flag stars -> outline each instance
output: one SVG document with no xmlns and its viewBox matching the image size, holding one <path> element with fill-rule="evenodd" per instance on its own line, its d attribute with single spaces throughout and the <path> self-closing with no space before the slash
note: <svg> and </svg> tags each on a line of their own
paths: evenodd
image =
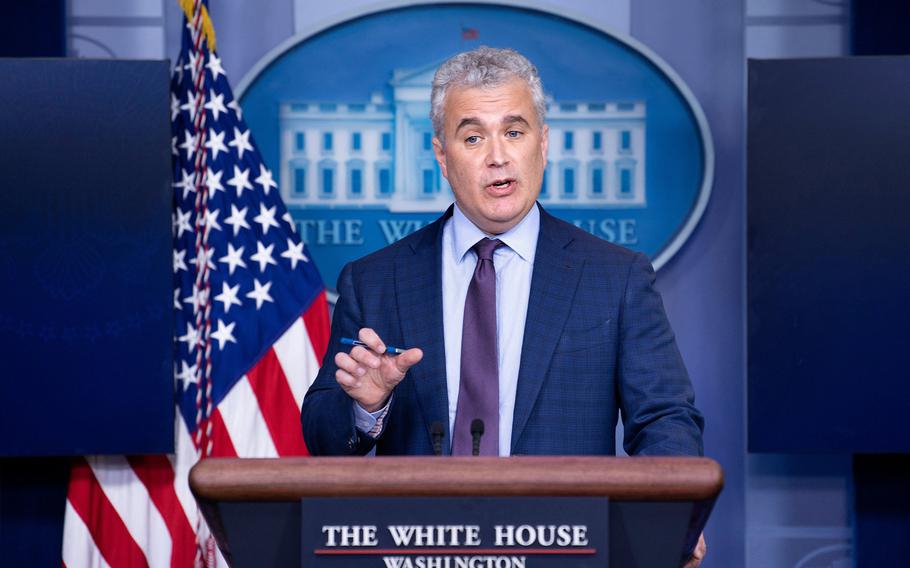
<svg viewBox="0 0 910 568">
<path fill-rule="evenodd" d="M 209 231 L 214 230 L 222 231 L 222 228 L 218 222 L 217 218 L 220 213 L 219 209 L 212 210 L 206 211 L 205 218 L 205 224 Z"/>
<path fill-rule="evenodd" d="M 206 67 L 210 72 L 212 76 L 212 80 L 217 82 L 219 75 L 225 75 L 225 71 L 222 66 L 221 59 L 214 53 L 210 53 Z"/>
<path fill-rule="evenodd" d="M 267 282 L 264 284 L 260 284 L 259 280 L 254 278 L 254 290 L 246 294 L 246 297 L 256 300 L 256 307 L 258 312 L 264 302 L 269 302 L 273 303 L 274 301 L 269 293 L 272 282 Z"/>
<path fill-rule="evenodd" d="M 189 49 L 188 53 L 188 57 L 189 61 L 183 68 L 191 72 L 191 78 L 195 83 L 196 75 L 196 70 L 198 59 L 195 51 Z M 191 24 L 188 23 L 187 26 L 190 30 L 192 36 L 193 30 Z"/>
<path fill-rule="evenodd" d="M 184 142 L 178 148 L 186 150 L 187 156 L 187 162 L 191 159 L 193 154 L 195 150 L 195 140 L 192 134 L 189 130 L 185 130 L 184 135 Z"/>
<path fill-rule="evenodd" d="M 180 101 L 172 91 L 170 95 L 171 99 L 171 120 L 172 122 L 176 119 L 180 112 Z"/>
<path fill-rule="evenodd" d="M 186 333 L 178 338 L 179 342 L 187 343 L 187 347 L 191 353 L 200 343 L 200 337 L 198 331 L 193 327 L 191 323 L 187 322 L 187 328 Z"/>
<path fill-rule="evenodd" d="M 187 102 L 179 107 L 181 110 L 185 110 L 189 113 L 190 122 L 194 122 L 196 117 L 197 102 L 191 91 L 187 91 Z"/>
<path fill-rule="evenodd" d="M 214 90 L 210 89 L 209 102 L 204 105 L 212 114 L 215 121 L 218 121 L 220 113 L 227 113 L 227 108 L 225 107 L 223 102 L 224 96 L 223 94 L 216 94 Z"/>
<path fill-rule="evenodd" d="M 289 259 L 292 269 L 295 269 L 298 261 L 308 262 L 308 258 L 304 255 L 303 250 L 304 245 L 302 241 L 295 244 L 292 239 L 288 238 L 287 241 L 288 248 L 285 252 L 281 253 L 281 257 Z"/>
<path fill-rule="evenodd" d="M 260 202 L 260 214 L 253 218 L 254 222 L 259 223 L 262 227 L 263 235 L 267 235 L 270 227 L 280 228 L 279 225 L 275 218 L 277 206 L 266 209 L 265 205 Z"/>
<path fill-rule="evenodd" d="M 247 269 L 247 265 L 242 258 L 244 247 L 239 247 L 239 249 L 235 249 L 231 242 L 227 243 L 228 250 L 227 254 L 219 259 L 219 261 L 228 265 L 229 275 L 233 275 L 235 269 L 239 266 Z"/>
<path fill-rule="evenodd" d="M 194 285 L 192 294 L 189 296 L 183 299 L 183 302 L 192 305 L 194 313 L 200 310 L 200 306 L 205 305 L 207 292 L 205 290 L 201 289 Z"/>
<path fill-rule="evenodd" d="M 218 319 L 217 326 L 217 330 L 211 334 L 212 338 L 217 340 L 219 344 L 219 350 L 223 350 L 226 343 L 236 343 L 236 340 L 233 335 L 233 332 L 236 322 L 232 322 L 226 325 L 223 320 Z"/>
<path fill-rule="evenodd" d="M 204 247 L 200 252 L 198 257 L 190 260 L 190 264 L 200 266 L 200 261 L 212 271 L 216 270 L 216 268 L 212 261 L 212 258 L 215 251 L 214 247 Z"/>
<path fill-rule="evenodd" d="M 178 310 L 182 310 L 182 307 L 179 299 L 180 291 L 182 291 L 178 288 L 174 290 L 174 308 Z"/>
<path fill-rule="evenodd" d="M 172 184 L 173 187 L 183 190 L 183 194 L 182 199 L 186 199 L 189 193 L 196 191 L 192 171 L 188 171 L 184 169 L 181 169 L 181 173 L 182 179 L 178 182 Z"/>
<path fill-rule="evenodd" d="M 175 73 L 177 80 L 177 85 L 182 84 L 183 80 L 184 68 L 184 64 L 181 56 L 177 61 L 175 69 Z"/>
<path fill-rule="evenodd" d="M 228 145 L 235 148 L 238 155 L 238 159 L 242 159 L 244 151 L 252 152 L 253 148 L 249 141 L 250 131 L 248 128 L 245 132 L 241 132 L 237 127 L 233 127 L 234 137 Z"/>
<path fill-rule="evenodd" d="M 221 179 L 224 171 L 216 171 L 213 169 L 207 169 L 205 176 L 205 183 L 208 189 L 209 196 L 213 195 L 218 191 L 224 191 L 225 189 L 222 184 Z"/>
<path fill-rule="evenodd" d="M 189 222 L 192 215 L 192 210 L 190 210 L 185 212 L 178 208 L 177 207 L 176 216 L 174 223 L 174 228 L 176 229 L 178 238 L 182 237 L 184 232 L 194 232 Z"/>
<path fill-rule="evenodd" d="M 271 264 L 276 266 L 277 264 L 272 255 L 272 252 L 274 248 L 274 244 L 270 244 L 266 248 L 261 241 L 257 241 L 257 252 L 249 257 L 254 261 L 258 263 L 260 272 L 264 272 L 267 265 Z"/>
<path fill-rule="evenodd" d="M 178 273 L 181 270 L 187 271 L 188 269 L 185 260 L 186 250 L 181 250 L 173 249 L 173 269 L 174 273 Z"/>
<path fill-rule="evenodd" d="M 226 315 L 228 313 L 232 305 L 242 306 L 242 302 L 237 297 L 239 291 L 240 285 L 238 284 L 232 287 L 223 281 L 222 284 L 222 293 L 214 297 L 215 301 L 222 302 L 224 306 L 224 311 Z"/>
<path fill-rule="evenodd" d="M 206 148 L 211 150 L 212 154 L 212 161 L 216 160 L 219 152 L 228 152 L 228 150 L 224 143 L 225 132 L 223 131 L 219 133 L 210 128 L 208 138 L 205 144 Z"/>
<path fill-rule="evenodd" d="M 198 384 L 198 365 L 195 364 L 191 366 L 184 361 L 181 361 L 181 371 L 175 375 L 176 380 L 183 382 L 183 388 L 186 389 L 192 384 Z"/>
<path fill-rule="evenodd" d="M 270 189 L 271 187 L 278 188 L 277 184 L 274 180 L 271 171 L 266 168 L 263 163 L 260 167 L 260 175 L 254 180 L 262 186 L 265 194 L 269 196 Z"/>
<path fill-rule="evenodd" d="M 237 192 L 237 197 L 240 198 L 244 189 L 252 190 L 253 186 L 249 181 L 249 169 L 245 169 L 241 170 L 237 165 L 234 165 L 234 175 L 231 179 L 227 181 L 227 184 L 234 186 Z"/>
<path fill-rule="evenodd" d="M 242 227 L 243 228 L 250 229 L 251 228 L 246 219 L 248 207 L 244 207 L 243 209 L 239 209 L 233 204 L 231 204 L 231 215 L 224 220 L 225 223 L 231 225 L 233 228 L 233 235 L 236 237 Z"/>
</svg>

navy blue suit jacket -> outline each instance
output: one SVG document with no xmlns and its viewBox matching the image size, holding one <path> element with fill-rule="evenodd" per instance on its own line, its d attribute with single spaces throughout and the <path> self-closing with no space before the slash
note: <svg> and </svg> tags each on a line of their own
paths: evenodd
<svg viewBox="0 0 910 568">
<path fill-rule="evenodd" d="M 553 217 L 541 209 L 540 228 L 522 348 L 511 444 L 512 454 L 581 455 L 611 455 L 615 453 L 615 426 L 620 408 L 624 419 L 624 447 L 630 455 L 702 455 L 703 418 L 694 405 L 693 391 L 658 293 L 653 287 L 654 274 L 647 257 L 609 243 Z M 452 208 L 442 218 L 392 245 L 344 267 L 338 282 L 339 299 L 334 312 L 329 348 L 320 371 L 304 400 L 301 420 L 307 448 L 315 455 L 352 455 L 367 453 L 374 445 L 378 455 L 432 454 L 430 425 L 438 420 L 447 429 L 443 448 L 450 447 L 443 319 L 441 248 L 442 227 Z M 382 434 L 375 440 L 355 429 L 352 401 L 336 382 L 334 358 L 341 337 L 355 337 L 361 327 L 373 327 L 388 345 L 420 347 L 425 355 L 396 388 Z"/>
</svg>

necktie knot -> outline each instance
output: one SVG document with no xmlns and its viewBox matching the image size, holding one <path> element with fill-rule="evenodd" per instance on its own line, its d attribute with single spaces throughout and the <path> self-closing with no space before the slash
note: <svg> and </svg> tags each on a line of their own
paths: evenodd
<svg viewBox="0 0 910 568">
<path fill-rule="evenodd" d="M 493 260 L 493 255 L 495 250 L 504 244 L 503 242 L 497 239 L 481 238 L 472 248 L 478 256 L 478 260 Z"/>
</svg>

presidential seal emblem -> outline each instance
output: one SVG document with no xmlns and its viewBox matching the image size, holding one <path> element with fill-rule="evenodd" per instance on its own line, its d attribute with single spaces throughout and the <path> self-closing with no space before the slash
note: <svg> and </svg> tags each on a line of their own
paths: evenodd
<svg viewBox="0 0 910 568">
<path fill-rule="evenodd" d="M 538 67 L 547 96 L 547 121 L 550 131 L 548 163 L 539 200 L 550 212 L 606 240 L 646 253 L 658 270 L 682 246 L 704 212 L 711 190 L 713 161 L 711 137 L 702 110 L 684 83 L 664 62 L 635 40 L 548 12 L 495 5 L 423 5 L 367 13 L 310 30 L 288 40 L 257 64 L 238 88 L 244 113 L 267 163 L 280 173 L 281 192 L 298 229 L 328 283 L 333 283 L 345 263 L 393 242 L 433 221 L 453 200 L 453 194 L 434 159 L 429 111 L 431 79 L 439 64 L 456 53 L 482 45 L 516 48 Z"/>
</svg>

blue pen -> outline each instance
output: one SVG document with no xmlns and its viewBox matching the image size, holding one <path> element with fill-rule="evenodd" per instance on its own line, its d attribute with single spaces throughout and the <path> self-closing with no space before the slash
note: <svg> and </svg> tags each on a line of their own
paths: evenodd
<svg viewBox="0 0 910 568">
<path fill-rule="evenodd" d="M 339 340 L 342 344 L 356 346 L 356 345 L 363 346 L 369 348 L 364 342 L 355 339 L 343 337 Z M 390 346 L 386 346 L 386 350 L 385 351 L 387 354 L 396 355 L 404 353 L 406 350 L 404 349 Z"/>
</svg>

